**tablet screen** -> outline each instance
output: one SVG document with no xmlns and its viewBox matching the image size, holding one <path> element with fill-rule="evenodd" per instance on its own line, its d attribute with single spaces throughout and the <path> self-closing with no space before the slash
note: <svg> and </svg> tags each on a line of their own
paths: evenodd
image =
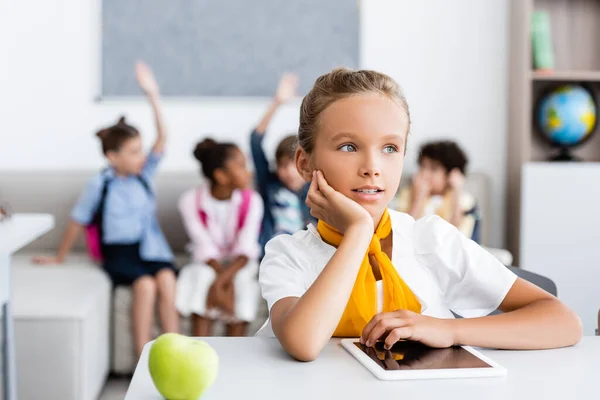
<svg viewBox="0 0 600 400">
<path fill-rule="evenodd" d="M 473 354 L 461 347 L 454 347 L 439 349 L 426 346 L 418 342 L 406 341 L 399 341 L 389 350 L 385 350 L 383 342 L 377 342 L 375 346 L 369 347 L 362 345 L 358 342 L 353 342 L 357 347 L 372 359 L 382 368 L 386 370 L 415 370 L 438 369 L 477 368 L 492 368 L 491 366 Z"/>
</svg>

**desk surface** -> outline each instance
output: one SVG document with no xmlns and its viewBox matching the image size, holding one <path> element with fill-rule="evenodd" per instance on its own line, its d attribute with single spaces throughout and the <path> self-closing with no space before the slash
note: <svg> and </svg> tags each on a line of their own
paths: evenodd
<svg viewBox="0 0 600 400">
<path fill-rule="evenodd" d="M 420 381 L 380 381 L 361 365 L 340 345 L 338 340 L 332 340 L 314 362 L 306 363 L 294 361 L 282 349 L 276 339 L 260 337 L 242 338 L 202 338 L 217 350 L 220 358 L 220 370 L 216 383 L 203 395 L 202 400 L 219 399 L 287 399 L 387 399 L 398 398 L 479 400 L 484 399 L 569 399 L 598 398 L 600 389 L 600 337 L 589 336 L 573 347 L 561 349 L 540 351 L 514 351 L 482 350 L 483 353 L 507 368 L 507 376 L 503 378 L 482 378 Z M 144 349 L 125 399 L 130 400 L 146 399 L 163 399 L 153 385 L 147 366 L 149 343 Z"/>
<path fill-rule="evenodd" d="M 37 238 L 50 230 L 54 227 L 54 217 L 49 214 L 15 214 L 10 219 L 0 222 L 0 304 L 4 304 L 8 299 L 10 295 L 9 285 L 10 283 L 10 255 Z"/>
</svg>

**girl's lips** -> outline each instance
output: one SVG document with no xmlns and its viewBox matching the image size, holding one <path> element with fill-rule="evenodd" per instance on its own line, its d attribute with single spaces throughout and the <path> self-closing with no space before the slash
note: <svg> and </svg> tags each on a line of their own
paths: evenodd
<svg viewBox="0 0 600 400">
<path fill-rule="evenodd" d="M 383 189 L 376 192 L 366 192 L 355 190 L 352 191 L 352 196 L 354 200 L 360 203 L 363 202 L 377 202 L 382 199 L 384 193 Z"/>
</svg>

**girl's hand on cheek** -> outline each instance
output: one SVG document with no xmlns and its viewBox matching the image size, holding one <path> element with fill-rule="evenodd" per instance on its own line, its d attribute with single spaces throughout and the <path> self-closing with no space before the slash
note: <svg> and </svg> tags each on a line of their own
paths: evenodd
<svg viewBox="0 0 600 400">
<path fill-rule="evenodd" d="M 333 189 L 327 182 L 321 171 L 314 171 L 313 176 L 307 197 L 306 204 L 310 207 L 312 216 L 327 223 L 343 233 L 351 226 L 368 226 L 372 232 L 374 229 L 373 219 L 366 209 L 354 201 Z"/>
</svg>

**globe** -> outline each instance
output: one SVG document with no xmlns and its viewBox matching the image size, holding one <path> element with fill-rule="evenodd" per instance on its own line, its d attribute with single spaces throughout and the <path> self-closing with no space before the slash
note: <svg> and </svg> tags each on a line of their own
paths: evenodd
<svg viewBox="0 0 600 400">
<path fill-rule="evenodd" d="M 540 132 L 552 145 L 561 149 L 561 154 L 553 159 L 560 160 L 570 160 L 574 159 L 566 150 L 582 143 L 590 137 L 595 130 L 597 117 L 597 106 L 594 99 L 588 90 L 579 85 L 563 85 L 552 90 L 540 99 L 537 114 L 537 124 Z"/>
</svg>

